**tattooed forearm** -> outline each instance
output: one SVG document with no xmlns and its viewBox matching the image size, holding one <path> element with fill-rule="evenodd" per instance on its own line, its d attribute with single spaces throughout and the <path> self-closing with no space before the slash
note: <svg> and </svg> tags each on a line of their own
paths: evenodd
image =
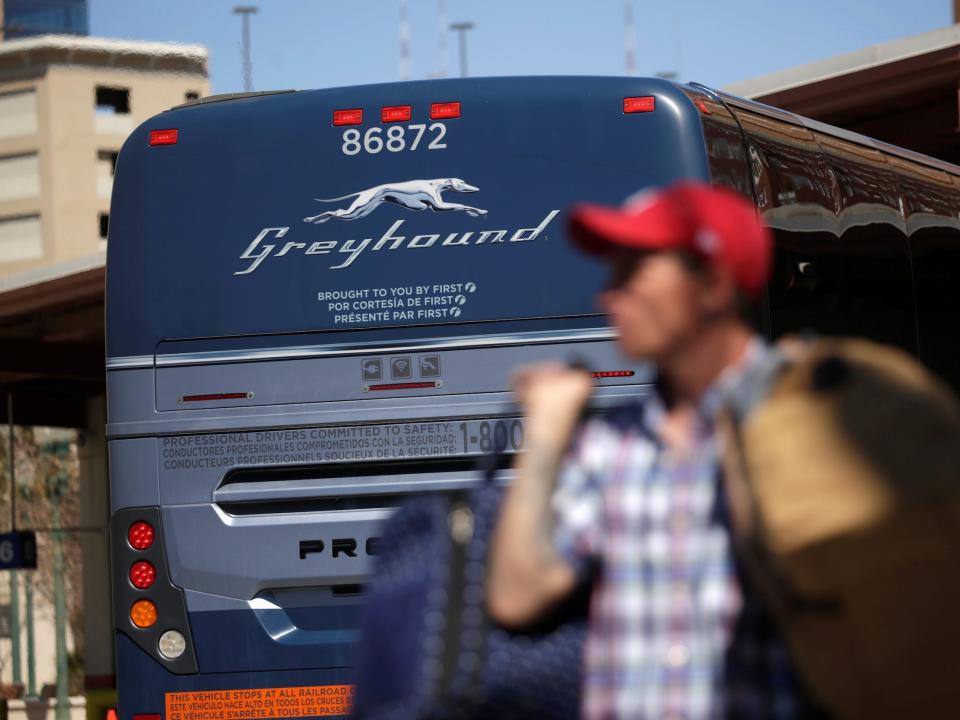
<svg viewBox="0 0 960 720">
<path fill-rule="evenodd" d="M 489 606 L 494 617 L 501 622 L 520 626 L 537 618 L 540 613 L 571 591 L 576 583 L 574 571 L 556 551 L 553 540 L 555 521 L 551 503 L 563 452 L 547 444 L 531 443 L 518 461 L 516 467 L 517 475 L 507 494 L 492 547 L 488 597 Z"/>
<path fill-rule="evenodd" d="M 518 477 L 516 481 L 516 503 L 525 505 L 531 515 L 530 544 L 536 558 L 547 568 L 558 560 L 553 543 L 555 516 L 551 506 L 551 499 L 555 490 L 561 461 L 561 454 L 556 448 L 534 442 L 528 447 L 518 463 Z"/>
</svg>

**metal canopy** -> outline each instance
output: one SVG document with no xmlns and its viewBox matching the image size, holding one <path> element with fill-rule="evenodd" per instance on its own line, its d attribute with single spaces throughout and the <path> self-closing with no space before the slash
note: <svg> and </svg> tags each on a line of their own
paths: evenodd
<svg viewBox="0 0 960 720">
<path fill-rule="evenodd" d="M 87 398 L 104 394 L 104 252 L 95 255 L 29 272 L 9 276 L 0 280 L 0 394 L 14 393 L 14 419 L 17 424 L 85 427 Z M 7 405 L 5 400 L 0 405 L 0 421 L 6 421 Z"/>
<path fill-rule="evenodd" d="M 956 164 L 960 162 L 960 25 L 948 27 L 871 47 L 729 86 L 727 91 L 886 142 Z"/>
</svg>

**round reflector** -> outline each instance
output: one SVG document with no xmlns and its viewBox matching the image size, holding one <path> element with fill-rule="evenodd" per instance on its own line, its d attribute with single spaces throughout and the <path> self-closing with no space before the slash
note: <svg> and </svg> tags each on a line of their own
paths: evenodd
<svg viewBox="0 0 960 720">
<path fill-rule="evenodd" d="M 130 581 L 137 589 L 146 589 L 153 585 L 156 579 L 156 569 L 150 562 L 144 561 L 139 561 L 134 563 L 130 570 Z"/>
<path fill-rule="evenodd" d="M 154 530 L 151 525 L 146 522 L 138 521 L 131 525 L 128 531 L 128 541 L 131 547 L 137 550 L 145 550 L 153 544 L 154 538 Z"/>
<path fill-rule="evenodd" d="M 163 657 L 171 660 L 179 658 L 185 652 L 186 646 L 186 639 L 179 631 L 173 630 L 168 630 L 162 634 L 158 642 L 158 650 Z"/>
<path fill-rule="evenodd" d="M 157 621 L 158 615 L 156 606 L 151 600 L 139 600 L 130 608 L 130 618 L 132 623 L 139 628 L 148 628 L 153 626 Z"/>
</svg>

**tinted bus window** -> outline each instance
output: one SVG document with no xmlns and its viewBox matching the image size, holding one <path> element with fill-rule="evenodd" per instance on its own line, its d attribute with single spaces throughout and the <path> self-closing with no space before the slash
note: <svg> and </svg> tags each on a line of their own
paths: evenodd
<svg viewBox="0 0 960 720">
<path fill-rule="evenodd" d="M 789 333 L 812 331 L 819 334 L 864 336 L 916 352 L 916 329 L 910 261 L 892 174 L 880 153 L 832 137 L 816 136 L 807 129 L 744 113 L 740 117 L 749 136 L 760 209 L 774 231 L 776 242 L 775 266 L 769 289 L 772 334 L 776 337 Z"/>
<path fill-rule="evenodd" d="M 920 340 L 920 357 L 931 369 L 960 390 L 960 339 L 956 330 L 960 323 L 960 296 L 957 292 L 956 279 L 960 270 L 960 223 L 957 218 L 960 211 L 960 194 L 956 179 L 941 171 L 896 158 L 890 159 L 897 171 L 899 186 L 903 194 L 915 278 Z"/>
<path fill-rule="evenodd" d="M 691 94 L 692 99 L 700 111 L 704 132 L 704 139 L 710 166 L 711 180 L 713 184 L 729 188 L 739 193 L 753 202 L 753 192 L 744 138 L 736 119 L 724 104 L 705 95 Z"/>
<path fill-rule="evenodd" d="M 769 331 L 775 338 L 787 333 L 813 329 L 821 333 L 843 332 L 832 309 L 836 305 L 834 283 L 830 276 L 831 262 L 820 268 L 814 281 L 813 258 L 820 263 L 831 256 L 829 249 L 834 245 L 835 231 L 832 178 L 809 130 L 737 110 L 737 115 L 747 136 L 748 151 L 758 210 L 773 232 L 775 240 L 775 262 L 769 289 Z"/>
<path fill-rule="evenodd" d="M 837 229 L 841 251 L 843 294 L 843 321 L 849 329 L 848 334 L 859 335 L 897 346 L 916 354 L 917 350 L 916 316 L 909 254 L 896 176 L 883 153 L 875 149 L 832 137 L 818 134 L 816 138 L 837 183 L 838 197 Z"/>
</svg>

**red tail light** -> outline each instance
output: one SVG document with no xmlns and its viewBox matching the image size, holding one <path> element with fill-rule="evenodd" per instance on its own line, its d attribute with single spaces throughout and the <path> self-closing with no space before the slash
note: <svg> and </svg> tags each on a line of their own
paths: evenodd
<svg viewBox="0 0 960 720">
<path fill-rule="evenodd" d="M 149 142 L 150 146 L 175 145 L 178 141 L 178 129 L 165 129 L 163 130 L 154 130 L 150 131 Z"/>
<path fill-rule="evenodd" d="M 447 102 L 443 103 L 432 103 L 430 115 L 431 119 L 447 119 L 460 117 L 461 111 L 461 102 Z"/>
<path fill-rule="evenodd" d="M 653 112 L 655 109 L 655 98 L 652 96 L 643 96 L 641 97 L 628 97 L 623 99 L 623 112 L 628 114 L 633 113 L 640 113 Z"/>
<path fill-rule="evenodd" d="M 138 561 L 131 567 L 129 575 L 131 583 L 138 589 L 146 589 L 152 586 L 156 580 L 157 574 L 155 567 L 150 562 L 144 561 Z"/>
<path fill-rule="evenodd" d="M 619 371 L 602 371 L 592 372 L 591 376 L 596 379 L 631 377 L 635 375 L 635 371 L 624 370 Z"/>
<path fill-rule="evenodd" d="M 333 114 L 333 126 L 354 125 L 358 125 L 363 123 L 363 109 L 346 109 L 344 110 L 335 110 Z"/>
<path fill-rule="evenodd" d="M 131 525 L 128 531 L 128 542 L 133 549 L 142 551 L 148 549 L 153 543 L 155 534 L 152 526 L 145 522 L 140 521 Z"/>
<path fill-rule="evenodd" d="M 400 106 L 383 107 L 381 111 L 381 121 L 386 123 L 391 122 L 409 121 L 412 116 L 412 106 L 408 105 Z"/>
</svg>

